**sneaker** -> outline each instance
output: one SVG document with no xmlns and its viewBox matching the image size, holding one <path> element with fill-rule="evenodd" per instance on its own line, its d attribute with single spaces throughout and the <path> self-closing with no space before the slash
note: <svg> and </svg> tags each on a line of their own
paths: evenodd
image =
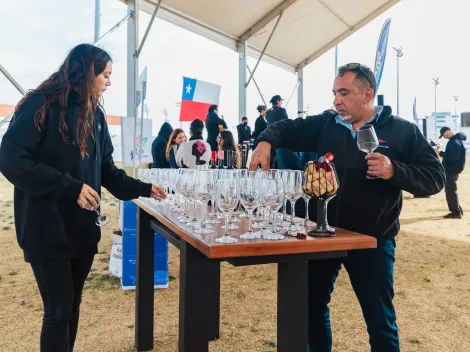
<svg viewBox="0 0 470 352">
<path fill-rule="evenodd" d="M 462 218 L 462 214 L 460 212 L 458 213 L 452 212 L 444 216 L 444 218 L 449 219 L 460 219 Z"/>
</svg>

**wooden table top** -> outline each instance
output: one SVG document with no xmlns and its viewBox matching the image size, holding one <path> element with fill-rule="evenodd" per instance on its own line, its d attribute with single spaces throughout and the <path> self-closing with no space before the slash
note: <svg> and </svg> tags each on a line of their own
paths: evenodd
<svg viewBox="0 0 470 352">
<path fill-rule="evenodd" d="M 263 239 L 247 240 L 238 237 L 247 231 L 248 227 L 248 219 L 241 218 L 242 221 L 238 223 L 239 229 L 230 231 L 231 236 L 238 239 L 238 242 L 230 244 L 222 244 L 215 241 L 215 239 L 223 235 L 224 230 L 220 228 L 223 224 L 211 224 L 215 233 L 202 235 L 194 233 L 194 229 L 179 222 L 177 218 L 181 213 L 171 211 L 169 206 L 165 206 L 159 207 L 158 211 L 139 200 L 134 200 L 138 207 L 157 219 L 161 223 L 176 234 L 182 239 L 197 249 L 209 258 L 214 259 L 255 256 L 280 255 L 321 252 L 340 251 L 372 248 L 376 248 L 377 242 L 375 238 L 339 228 L 336 228 L 336 237 L 308 237 L 305 239 L 298 239 L 291 236 L 287 236 L 282 240 L 267 240 Z M 310 230 L 314 229 L 314 227 L 307 229 Z"/>
</svg>

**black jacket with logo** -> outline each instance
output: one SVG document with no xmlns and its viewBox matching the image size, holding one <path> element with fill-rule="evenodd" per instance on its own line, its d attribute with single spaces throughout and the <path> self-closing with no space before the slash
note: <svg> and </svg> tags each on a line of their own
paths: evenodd
<svg viewBox="0 0 470 352">
<path fill-rule="evenodd" d="M 32 96 L 20 107 L 3 138 L 0 150 L 0 171 L 14 186 L 14 208 L 17 237 L 20 247 L 24 250 L 25 260 L 29 262 L 90 257 L 97 252 L 97 245 L 100 239 L 100 228 L 94 224 L 98 213 L 81 208 L 77 203 L 83 184 L 87 184 L 100 194 L 102 185 L 106 188 L 118 199 L 127 200 L 150 195 L 152 186 L 127 176 L 125 172 L 115 166 L 112 158 L 113 148 L 105 117 L 101 110 L 97 109 L 92 131 L 94 138 L 90 136 L 87 140 L 87 156 L 82 160 L 76 140 L 76 116 L 80 109 L 78 93 L 72 92 L 69 97 L 66 118 L 68 143 L 65 143 L 59 129 L 61 106 L 57 103 L 51 104 L 47 112 L 45 125 L 40 132 L 34 123 L 34 117 L 44 97 L 38 95 Z"/>
<path fill-rule="evenodd" d="M 466 150 L 463 142 L 467 139 L 466 134 L 459 132 L 449 139 L 448 144 L 447 142 L 445 153 L 444 151 L 440 152 L 440 155 L 443 159 L 443 165 L 446 172 L 450 174 L 459 174 L 463 171 L 465 166 Z"/>
<path fill-rule="evenodd" d="M 378 120 L 372 123 L 380 140 L 380 147 L 375 151 L 389 157 L 394 167 L 394 176 L 388 180 L 366 178 L 367 166 L 364 153 L 358 150 L 357 143 L 350 130 L 335 121 L 336 114 L 329 111 L 319 115 L 283 121 L 270 125 L 257 140 L 269 142 L 273 148 L 279 147 L 301 152 L 316 152 L 318 157 L 330 151 L 334 156 L 334 162 L 340 182 L 337 196 L 330 201 L 328 208 L 328 222 L 335 226 L 376 237 L 390 238 L 396 236 L 400 230 L 399 217 L 402 207 L 402 190 L 415 194 L 431 195 L 441 191 L 445 183 L 444 170 L 436 154 L 416 125 L 405 120 L 391 115 L 391 108 L 386 105 Z M 316 218 L 316 207 L 312 207 L 312 217 Z"/>
</svg>

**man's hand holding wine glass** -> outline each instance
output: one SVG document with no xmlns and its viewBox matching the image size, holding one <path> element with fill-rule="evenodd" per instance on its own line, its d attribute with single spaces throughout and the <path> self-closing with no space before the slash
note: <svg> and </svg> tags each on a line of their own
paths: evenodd
<svg viewBox="0 0 470 352">
<path fill-rule="evenodd" d="M 365 159 L 367 160 L 368 167 L 367 174 L 372 177 L 377 177 L 386 180 L 388 180 L 393 177 L 394 173 L 394 167 L 392 163 L 388 157 L 382 154 L 375 152 L 373 152 L 366 155 Z"/>
</svg>

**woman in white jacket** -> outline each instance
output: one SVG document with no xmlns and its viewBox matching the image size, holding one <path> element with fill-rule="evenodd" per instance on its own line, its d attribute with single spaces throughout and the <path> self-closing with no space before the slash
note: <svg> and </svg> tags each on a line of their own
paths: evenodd
<svg viewBox="0 0 470 352">
<path fill-rule="evenodd" d="M 176 154 L 176 161 L 178 165 L 183 168 L 188 168 L 195 169 L 202 165 L 207 165 L 208 167 L 211 157 L 211 148 L 209 144 L 203 140 L 202 134 L 204 127 L 204 123 L 199 119 L 192 121 L 190 127 L 190 140 L 180 145 L 180 146 Z"/>
</svg>

